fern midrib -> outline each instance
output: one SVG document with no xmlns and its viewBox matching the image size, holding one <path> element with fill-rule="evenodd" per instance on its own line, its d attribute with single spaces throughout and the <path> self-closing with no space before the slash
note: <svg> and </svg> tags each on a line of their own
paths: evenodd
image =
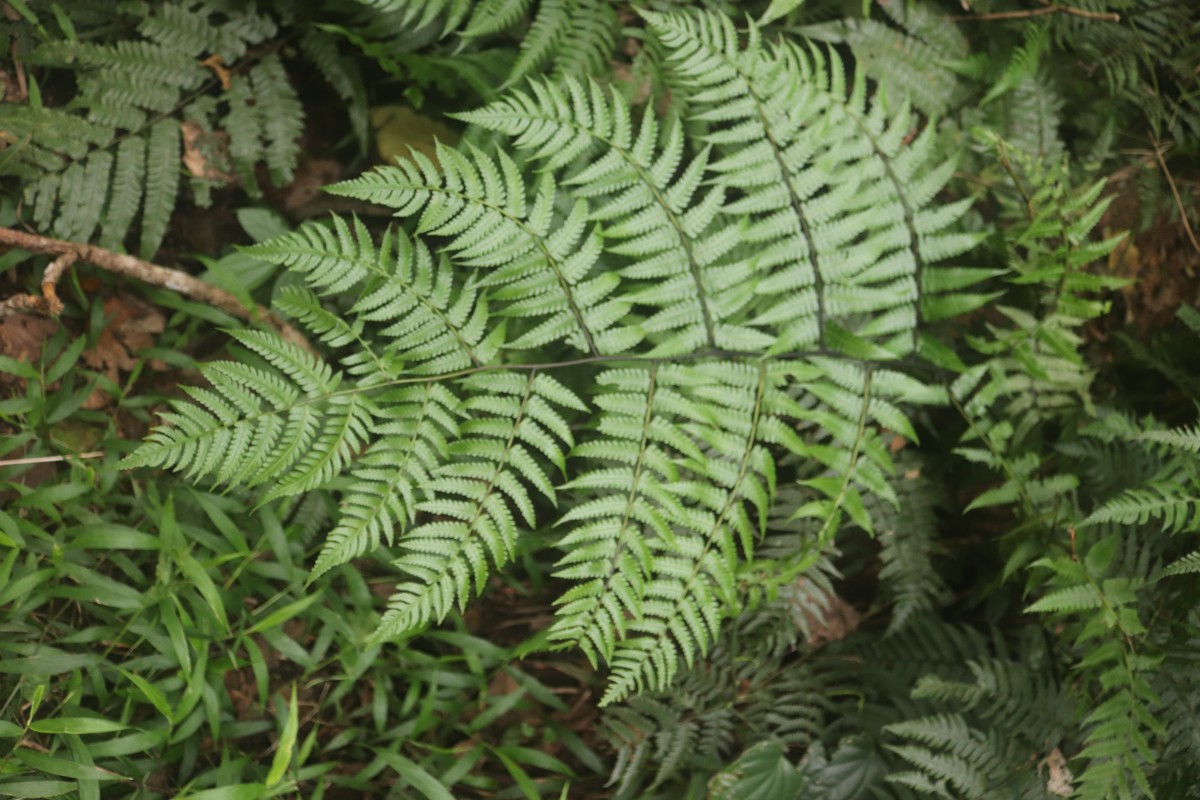
<svg viewBox="0 0 1200 800">
<path fill-rule="evenodd" d="M 579 329 L 583 335 L 589 352 L 596 357 L 601 354 L 595 343 L 594 337 L 583 316 L 569 282 L 561 270 L 557 260 L 544 241 L 543 237 L 535 231 L 522 219 L 512 214 L 506 209 L 480 198 L 467 195 L 443 186 L 413 183 L 408 186 L 410 191 L 425 191 L 431 194 L 438 193 L 483 207 L 512 222 L 523 231 L 538 250 L 543 254 L 546 264 L 553 272 Z"/>
<path fill-rule="evenodd" d="M 749 359 L 766 363 L 775 363 L 806 360 L 816 355 L 831 355 L 869 367 L 877 362 L 867 359 L 847 359 L 844 355 L 823 349 L 803 351 L 792 351 L 767 357 L 762 352 L 726 350 L 700 351 L 669 356 L 627 355 L 620 354 L 596 355 L 555 362 L 542 362 L 530 364 L 488 364 L 447 373 L 394 379 L 366 386 L 360 385 L 313 395 L 305 395 L 291 403 L 266 408 L 226 424 L 209 412 L 209 417 L 217 423 L 191 436 L 158 447 L 163 452 L 171 452 L 183 446 L 200 442 L 217 432 L 235 425 L 254 423 L 266 416 L 285 416 L 289 412 L 308 408 L 343 396 L 362 394 L 399 386 L 420 384 L 431 385 L 487 372 L 520 371 L 539 372 L 578 366 L 619 363 L 667 364 L 706 359 L 718 360 Z M 970 422 L 965 410 L 953 398 L 961 414 Z"/>
</svg>

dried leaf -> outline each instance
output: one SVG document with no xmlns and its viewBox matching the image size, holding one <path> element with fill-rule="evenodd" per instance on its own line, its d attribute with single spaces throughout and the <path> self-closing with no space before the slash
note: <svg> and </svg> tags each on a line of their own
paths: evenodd
<svg viewBox="0 0 1200 800">
<path fill-rule="evenodd" d="M 221 131 L 207 131 L 199 125 L 191 121 L 181 122 L 181 134 L 183 142 L 183 163 L 193 177 L 225 183 L 232 183 L 238 180 L 237 176 L 215 165 L 228 163 L 228 135 Z"/>
<path fill-rule="evenodd" d="M 1072 784 L 1073 776 L 1067 766 L 1067 761 L 1059 749 L 1055 748 L 1048 756 L 1039 763 L 1038 772 L 1040 777 L 1043 767 L 1048 771 L 1046 787 L 1048 793 L 1055 796 L 1066 797 L 1071 796 L 1074 790 Z"/>
<path fill-rule="evenodd" d="M 386 105 L 370 108 L 370 116 L 376 139 L 376 146 L 380 156 L 386 162 L 391 163 L 397 158 L 408 158 L 411 148 L 436 161 L 435 143 L 440 142 L 444 145 L 453 145 L 460 139 L 456 132 L 438 120 L 421 115 L 409 107 L 401 105 Z"/>
<path fill-rule="evenodd" d="M 31 363 L 40 357 L 46 340 L 52 336 L 60 327 L 57 321 L 43 317 L 38 317 L 22 314 L 14 314 L 0 318 L 0 354 L 24 362 Z"/>
</svg>

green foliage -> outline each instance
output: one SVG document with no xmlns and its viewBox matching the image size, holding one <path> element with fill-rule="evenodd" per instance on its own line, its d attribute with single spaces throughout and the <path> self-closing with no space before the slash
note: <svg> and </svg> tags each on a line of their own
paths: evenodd
<svg viewBox="0 0 1200 800">
<path fill-rule="evenodd" d="M 120 426 L 145 423 L 163 397 L 146 381 L 124 391 L 87 367 L 87 355 L 106 331 L 73 338 L 65 328 L 45 342 L 44 354 L 31 362 L 1 359 L 3 458 L 48 459 L 87 449 L 104 450 L 104 459 L 0 464 L 0 600 L 6 633 L 0 646 L 0 794 L 13 797 L 292 797 L 337 792 L 376 797 L 404 784 L 433 798 L 502 791 L 519 775 L 534 774 L 548 797 L 604 771 L 600 759 L 566 722 L 567 704 L 547 684 L 557 674 L 518 663 L 514 648 L 481 638 L 482 629 L 455 615 L 453 628 L 430 634 L 418 649 L 362 645 L 385 611 L 374 589 L 379 577 L 341 566 L 330 575 L 344 588 L 328 598 L 307 589 L 308 567 L 319 548 L 313 539 L 335 505 L 328 494 L 256 506 L 242 492 L 206 493 L 160 477 L 129 482 L 117 463 L 129 448 Z M 189 303 L 157 344 L 189 369 L 196 364 L 187 354 L 219 343 L 205 307 Z M 100 384 L 123 411 L 79 408 Z M 530 717 L 544 720 L 533 732 L 519 721 Z"/>
<path fill-rule="evenodd" d="M 394 566 L 404 575 L 378 637 L 407 635 L 465 605 L 544 518 L 538 503 L 559 506 L 560 577 L 571 582 L 550 640 L 576 644 L 613 670 L 605 704 L 644 688 L 662 689 L 714 643 L 722 620 L 739 609 L 738 564 L 752 561 L 756 536 L 772 504 L 777 480 L 776 451 L 805 459 L 799 476 L 810 495 L 795 514 L 818 521 L 820 544 L 835 534 L 842 514 L 869 528 L 863 494 L 896 500 L 884 476 L 892 469 L 874 425 L 915 435 L 898 403 L 938 402 L 941 394 L 885 364 L 913 350 L 919 309 L 934 319 L 983 303 L 987 296 L 955 292 L 992 273 L 931 266 L 975 241 L 946 230 L 965 208 L 929 205 L 953 164 L 930 169 L 931 137 L 903 145 L 909 117 L 868 102 L 864 83 L 845 89 L 837 63 L 788 45 L 769 52 L 755 35 L 742 51 L 728 22 L 714 15 L 648 16 L 672 56 L 696 121 L 719 113 L 728 126 L 694 141 L 675 120 L 660 133 L 652 115 L 644 113 L 635 139 L 631 111 L 620 97 L 576 82 L 541 85 L 465 118 L 517 136 L 516 146 L 549 161 L 529 192 L 519 164 L 504 152 L 437 147 L 437 163 L 421 154 L 333 188 L 339 194 L 380 204 L 417 223 L 415 245 L 396 230 L 376 249 L 362 223 L 305 228 L 249 251 L 284 264 L 321 297 L 355 292 L 344 322 L 321 312 L 312 297 L 292 292 L 284 304 L 330 345 L 356 345 L 342 372 L 262 333 L 236 337 L 267 364 L 208 368 L 209 389 L 194 389 L 126 466 L 165 466 L 218 483 L 269 484 L 264 500 L 310 491 L 346 470 L 354 453 L 409 453 L 409 441 L 428 445 L 384 471 L 372 465 L 348 496 L 349 520 L 340 523 L 319 563 L 322 570 L 392 538 L 402 554 Z M 829 113 L 827 127 L 806 127 L 789 115 L 807 95 Z M 595 407 L 600 417 L 577 445 L 571 418 Z M 555 489 L 547 469 L 568 470 L 573 479 Z M 551 363 L 529 365 L 519 354 L 535 348 Z M 566 385 L 589 387 L 589 404 Z M 588 369 L 612 359 L 629 366 Z M 707 171 L 716 183 L 697 192 Z"/>
</svg>

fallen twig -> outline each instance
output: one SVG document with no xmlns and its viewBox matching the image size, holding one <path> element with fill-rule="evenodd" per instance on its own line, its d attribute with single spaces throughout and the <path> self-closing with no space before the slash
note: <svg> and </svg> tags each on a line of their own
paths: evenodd
<svg viewBox="0 0 1200 800">
<path fill-rule="evenodd" d="M 1056 3 L 1035 9 L 950 16 L 946 18 L 955 21 L 988 21 L 1022 19 L 1060 13 L 1098 21 L 1121 22 L 1120 14 L 1113 12 L 1095 12 Z"/>
<path fill-rule="evenodd" d="M 1167 166 L 1163 157 L 1163 150 L 1153 132 L 1148 132 L 1154 149 L 1154 154 L 1158 164 L 1167 180 L 1171 190 L 1179 212 L 1182 224 L 1193 248 L 1200 254 L 1200 243 L 1192 229 L 1188 218 L 1186 209 L 1172 175 Z"/>
<path fill-rule="evenodd" d="M 46 270 L 42 284 L 43 297 L 20 295 L 0 301 L 0 316 L 16 312 L 35 312 L 57 317 L 63 308 L 55 287 L 63 272 L 77 260 L 85 261 L 112 273 L 168 289 L 226 312 L 239 319 L 250 322 L 264 322 L 276 330 L 284 339 L 300 346 L 311 352 L 313 348 L 304 336 L 287 322 L 262 306 L 247 307 L 235 296 L 182 271 L 166 268 L 141 259 L 88 244 L 74 243 L 31 234 L 7 228 L 0 228 L 0 245 L 9 245 L 36 253 L 53 254 L 58 256 Z"/>
<path fill-rule="evenodd" d="M 9 460 L 0 460 L 0 467 L 41 463 L 48 463 L 65 461 L 75 459 L 91 459 L 103 457 L 106 454 L 102 451 L 94 451 L 85 453 L 39 457 L 11 459 Z"/>
</svg>

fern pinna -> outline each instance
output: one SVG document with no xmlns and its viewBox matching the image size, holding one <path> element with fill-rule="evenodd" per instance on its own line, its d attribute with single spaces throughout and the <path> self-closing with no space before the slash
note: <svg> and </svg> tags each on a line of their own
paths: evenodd
<svg viewBox="0 0 1200 800">
<path fill-rule="evenodd" d="M 402 577 L 376 636 L 406 636 L 463 605 L 522 550 L 549 541 L 562 552 L 557 575 L 568 583 L 548 643 L 577 646 L 612 670 L 605 704 L 667 683 L 713 645 L 722 622 L 741 607 L 748 575 L 775 574 L 782 583 L 814 564 L 845 518 L 870 530 L 867 498 L 893 503 L 888 436 L 915 438 L 905 408 L 944 401 L 944 392 L 905 373 L 910 362 L 939 352 L 922 323 L 956 315 L 988 300 L 968 289 L 991 271 L 935 265 L 971 247 L 976 238 L 954 231 L 965 205 L 933 201 L 954 169 L 905 105 L 870 97 L 862 75 L 849 82 L 836 54 L 787 41 L 766 43 L 752 23 L 744 33 L 719 14 L 646 12 L 645 23 L 662 45 L 676 109 L 661 119 L 595 83 L 534 81 L 462 119 L 510 137 L 511 149 L 437 148 L 436 159 L 419 155 L 331 188 L 332 192 L 391 207 L 399 219 L 376 244 L 363 222 L 333 218 L 250 248 L 252 255 L 287 266 L 307 287 L 285 292 L 279 305 L 342 357 L 338 368 L 267 333 L 237 333 L 246 358 L 205 368 L 210 387 L 191 389 L 125 464 L 169 467 L 223 484 L 263 485 L 266 500 L 331 486 L 341 493 L 342 513 L 320 556 L 313 577 L 386 543 Z M 813 527 L 809 546 L 756 562 L 755 551 L 784 480 L 800 495 L 785 512 Z"/>
</svg>

